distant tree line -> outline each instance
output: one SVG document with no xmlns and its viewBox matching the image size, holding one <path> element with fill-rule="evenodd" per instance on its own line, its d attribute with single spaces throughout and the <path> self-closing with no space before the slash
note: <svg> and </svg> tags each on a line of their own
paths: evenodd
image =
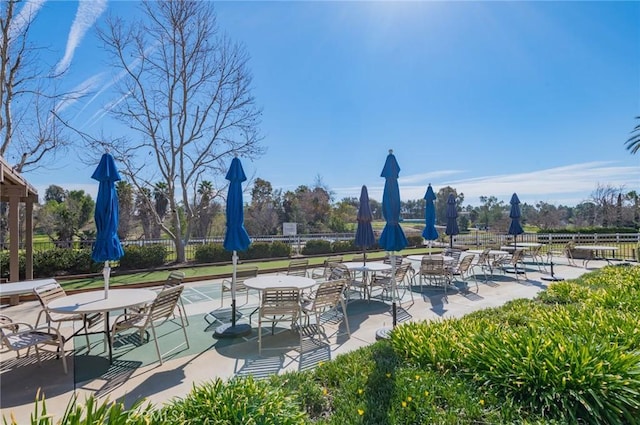
<svg viewBox="0 0 640 425">
<path fill-rule="evenodd" d="M 313 187 L 302 185 L 290 192 L 272 188 L 271 182 L 256 177 L 245 196 L 245 226 L 250 235 L 276 235 L 282 233 L 282 222 L 296 222 L 299 234 L 355 231 L 359 198 L 350 197 L 334 202 L 332 192 L 318 180 Z M 640 200 L 637 192 L 599 185 L 588 199 L 573 207 L 540 202 L 533 204 L 521 203 L 522 223 L 544 230 L 554 230 L 566 228 L 638 228 L 640 223 Z M 60 247 L 72 240 L 90 240 L 95 238 L 93 215 L 95 204 L 91 196 L 80 190 L 67 190 L 55 184 L 46 189 L 43 204 L 36 209 L 36 229 L 39 234 L 45 234 Z M 161 223 L 156 218 L 166 218 L 168 205 L 163 183 L 137 191 L 126 180 L 117 183 L 120 212 L 119 235 L 121 239 L 159 239 L 163 237 Z M 464 205 L 464 194 L 447 185 L 437 192 L 436 207 L 437 224 L 446 225 L 446 200 L 451 192 L 457 200 L 459 227 L 464 230 L 474 227 L 500 232 L 508 229 L 510 205 L 492 196 L 480 196 L 480 206 Z M 200 185 L 193 203 L 192 239 L 223 235 L 225 223 L 224 200 L 205 179 Z M 402 201 L 402 215 L 404 219 L 424 219 L 425 200 Z M 381 202 L 370 198 L 370 204 L 374 220 L 383 220 Z M 178 214 L 183 221 L 185 216 L 179 206 Z"/>
</svg>

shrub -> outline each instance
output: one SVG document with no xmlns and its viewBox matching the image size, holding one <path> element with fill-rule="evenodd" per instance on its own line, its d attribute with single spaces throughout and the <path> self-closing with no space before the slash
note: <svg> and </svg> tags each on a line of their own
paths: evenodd
<svg viewBox="0 0 640 425">
<path fill-rule="evenodd" d="M 276 258 L 285 257 L 289 257 L 291 254 L 291 249 L 290 245 L 280 241 L 274 241 L 271 245 L 270 256 Z"/>
<path fill-rule="evenodd" d="M 271 257 L 271 244 L 266 242 L 257 242 L 251 244 L 247 250 L 239 253 L 241 259 L 262 259 Z"/>
<path fill-rule="evenodd" d="M 190 424 L 261 424 L 302 425 L 306 423 L 304 411 L 302 412 L 297 398 L 290 393 L 263 380 L 255 380 L 252 376 L 244 378 L 233 378 L 225 382 L 219 378 L 194 388 L 185 398 L 174 400 L 163 409 L 163 417 L 172 418 L 173 423 Z"/>
<path fill-rule="evenodd" d="M 160 244 L 151 244 L 142 246 L 132 245 L 124 246 L 124 255 L 120 260 L 120 268 L 125 269 L 144 269 L 162 266 L 165 262 L 167 251 L 165 246 Z"/>
<path fill-rule="evenodd" d="M 424 242 L 424 240 L 422 236 L 416 235 L 412 235 L 408 237 L 407 236 L 408 246 L 411 247 L 422 247 Z"/>
<path fill-rule="evenodd" d="M 198 263 L 211 263 L 227 261 L 231 260 L 232 253 L 225 250 L 222 244 L 208 243 L 201 245 L 197 246 L 195 252 L 195 261 Z"/>
<path fill-rule="evenodd" d="M 353 252 L 361 250 L 355 245 L 355 241 L 353 240 L 349 240 L 347 241 L 335 241 L 332 245 L 332 250 L 334 253 L 349 252 Z"/>
<path fill-rule="evenodd" d="M 304 255 L 314 255 L 331 253 L 332 249 L 331 242 L 326 240 L 322 240 L 318 239 L 319 240 L 311 240 L 306 242 L 301 252 Z"/>
<path fill-rule="evenodd" d="M 8 251 L 0 251 L 0 278 L 10 279 L 10 256 Z M 25 272 L 26 268 L 26 260 L 24 254 L 20 253 L 19 256 L 19 279 L 26 279 L 26 274 Z"/>
</svg>

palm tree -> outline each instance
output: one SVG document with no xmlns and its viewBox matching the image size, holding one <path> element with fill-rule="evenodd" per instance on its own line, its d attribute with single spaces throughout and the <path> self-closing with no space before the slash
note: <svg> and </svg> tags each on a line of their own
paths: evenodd
<svg viewBox="0 0 640 425">
<path fill-rule="evenodd" d="M 631 136 L 626 143 L 626 148 L 633 154 L 637 153 L 640 149 L 640 123 L 634 129 Z M 640 120 L 640 116 L 637 116 L 636 119 Z"/>
</svg>

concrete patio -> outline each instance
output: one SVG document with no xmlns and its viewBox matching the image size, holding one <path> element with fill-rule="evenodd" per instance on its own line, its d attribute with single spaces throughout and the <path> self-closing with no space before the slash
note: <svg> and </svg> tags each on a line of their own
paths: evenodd
<svg viewBox="0 0 640 425">
<path fill-rule="evenodd" d="M 350 302 L 347 309 L 351 333 L 350 339 L 343 324 L 326 324 L 330 344 L 305 338 L 300 351 L 298 336 L 284 325 L 273 335 L 264 329 L 262 355 L 258 355 L 257 318 L 252 319 L 253 332 L 248 337 L 218 340 L 213 335 L 216 327 L 228 316 L 229 298 L 225 298 L 225 309 L 220 309 L 220 280 L 188 283 L 183 298 L 190 321 L 189 330 L 192 349 L 174 351 L 160 366 L 153 350 L 146 352 L 143 346 L 121 356 L 116 353 L 110 366 L 102 342 L 93 343 L 90 354 L 83 348 L 74 353 L 73 342 L 85 339 L 72 339 L 66 344 L 69 373 L 64 375 L 60 361 L 52 354 L 44 354 L 42 367 L 38 367 L 32 350 L 30 357 L 16 359 L 13 352 L 2 351 L 0 359 L 0 407 L 4 416 L 13 415 L 18 423 L 26 423 L 34 409 L 33 402 L 39 387 L 46 397 L 47 411 L 59 419 L 74 392 L 81 402 L 89 393 L 108 400 L 123 399 L 128 406 L 141 397 L 156 405 L 187 394 L 194 385 L 217 377 L 224 378 L 245 375 L 260 377 L 283 372 L 313 368 L 319 363 L 375 342 L 376 332 L 392 323 L 389 300 L 355 300 Z M 521 275 L 518 282 L 513 274 L 498 274 L 486 284 L 480 274 L 478 291 L 472 279 L 466 288 L 462 283 L 444 299 L 442 288 L 424 288 L 422 292 L 417 284 L 412 287 L 415 302 L 411 305 L 409 293 L 405 294 L 398 312 L 398 322 L 429 320 L 462 316 L 473 311 L 499 306 L 510 300 L 534 297 L 551 283 L 541 278 L 549 275 L 547 271 L 540 272 L 534 265 L 527 265 L 527 281 Z M 2 306 L 0 313 L 10 316 L 15 321 L 35 322 L 39 309 L 37 302 L 25 302 L 15 306 Z M 591 261 L 588 268 L 570 266 L 561 258 L 554 268 L 556 276 L 571 279 L 607 264 L 603 261 Z M 242 294 L 237 297 L 243 322 L 247 322 L 249 313 L 257 306 L 257 294 L 250 294 L 248 303 L 244 304 L 246 297 Z M 178 338 L 173 338 L 170 328 L 166 337 L 160 337 L 161 350 L 167 351 Z M 64 335 L 71 335 L 73 327 L 61 328 Z"/>
</svg>

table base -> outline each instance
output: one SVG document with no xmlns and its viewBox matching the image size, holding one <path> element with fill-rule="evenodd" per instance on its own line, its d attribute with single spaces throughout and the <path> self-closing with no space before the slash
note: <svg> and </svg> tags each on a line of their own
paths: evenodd
<svg viewBox="0 0 640 425">
<path fill-rule="evenodd" d="M 376 340 L 386 339 L 390 339 L 390 334 L 393 329 L 392 327 L 385 327 L 378 329 L 376 332 Z"/>
<path fill-rule="evenodd" d="M 252 327 L 248 324 L 234 324 L 228 323 L 217 328 L 214 333 L 214 337 L 219 338 L 229 338 L 242 337 L 250 335 L 252 331 Z"/>
</svg>

